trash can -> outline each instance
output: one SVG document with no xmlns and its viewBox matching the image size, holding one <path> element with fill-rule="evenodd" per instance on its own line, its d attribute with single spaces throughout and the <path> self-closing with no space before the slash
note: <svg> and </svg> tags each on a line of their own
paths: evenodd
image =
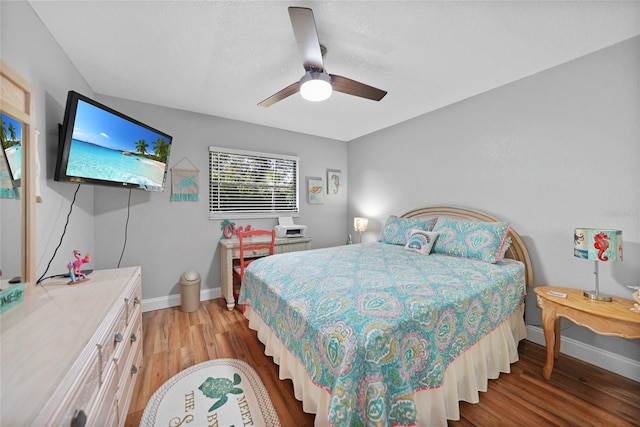
<svg viewBox="0 0 640 427">
<path fill-rule="evenodd" d="M 192 312 L 196 310 L 200 307 L 200 292 L 201 278 L 198 272 L 192 270 L 188 270 L 182 274 L 180 278 L 181 298 L 181 311 L 186 312 Z"/>
</svg>

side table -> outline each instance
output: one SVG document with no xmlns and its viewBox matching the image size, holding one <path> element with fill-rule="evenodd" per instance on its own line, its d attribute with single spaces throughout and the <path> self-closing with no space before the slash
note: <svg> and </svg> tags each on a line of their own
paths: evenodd
<svg viewBox="0 0 640 427">
<path fill-rule="evenodd" d="M 543 373 L 545 379 L 549 380 L 553 369 L 554 359 L 559 358 L 560 348 L 560 318 L 564 317 L 599 334 L 614 336 L 630 339 L 640 339 L 640 313 L 631 312 L 634 300 L 614 296 L 612 302 L 607 302 L 592 300 L 583 296 L 583 290 L 563 287 L 542 286 L 534 289 L 537 295 L 537 305 L 542 309 L 542 321 L 547 353 Z M 549 291 L 567 294 L 566 298 L 549 295 Z"/>
</svg>

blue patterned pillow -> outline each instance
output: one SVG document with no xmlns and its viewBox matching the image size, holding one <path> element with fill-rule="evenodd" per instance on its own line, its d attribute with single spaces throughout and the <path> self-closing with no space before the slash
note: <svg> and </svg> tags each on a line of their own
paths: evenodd
<svg viewBox="0 0 640 427">
<path fill-rule="evenodd" d="M 502 259 L 504 247 L 507 241 L 510 225 L 505 222 L 486 222 L 455 219 L 444 217 L 440 217 L 432 230 L 440 235 L 432 248 L 433 253 L 440 253 L 452 256 L 464 257 L 478 259 L 485 262 L 494 263 Z"/>
<path fill-rule="evenodd" d="M 417 229 L 413 229 L 410 233 L 407 243 L 405 246 L 405 250 L 419 253 L 423 255 L 429 255 L 436 240 L 439 234 L 435 232 L 430 232 L 422 230 Z"/>
<path fill-rule="evenodd" d="M 391 214 L 387 220 L 378 239 L 378 242 L 399 245 L 406 245 L 410 233 L 412 229 L 418 229 L 427 231 L 431 231 L 438 218 L 400 218 Z"/>
</svg>

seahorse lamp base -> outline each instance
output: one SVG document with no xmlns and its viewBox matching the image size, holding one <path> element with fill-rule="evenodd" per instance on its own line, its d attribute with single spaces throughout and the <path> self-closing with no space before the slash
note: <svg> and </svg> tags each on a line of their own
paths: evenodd
<svg viewBox="0 0 640 427">
<path fill-rule="evenodd" d="M 592 300 L 607 302 L 612 302 L 612 296 L 610 295 L 600 293 L 599 288 L 599 277 L 598 260 L 595 260 L 594 263 L 595 287 L 595 291 L 584 291 L 583 294 L 584 296 L 589 298 Z"/>
</svg>

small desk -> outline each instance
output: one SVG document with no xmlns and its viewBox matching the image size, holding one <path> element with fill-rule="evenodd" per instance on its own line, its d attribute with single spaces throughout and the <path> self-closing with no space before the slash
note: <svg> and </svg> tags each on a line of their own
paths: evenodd
<svg viewBox="0 0 640 427">
<path fill-rule="evenodd" d="M 227 302 L 228 309 L 231 310 L 235 307 L 235 300 L 233 294 L 233 260 L 239 259 L 239 241 L 237 237 L 229 239 L 220 239 L 219 244 L 221 251 L 220 255 L 221 269 L 221 289 L 222 295 Z M 274 254 L 301 251 L 310 249 L 311 241 L 311 237 L 291 237 L 287 238 L 275 238 Z M 256 257 L 268 255 L 268 249 L 260 253 L 251 254 Z"/>
<path fill-rule="evenodd" d="M 545 379 L 549 380 L 553 369 L 554 359 L 559 358 L 560 348 L 560 318 L 564 317 L 581 326 L 587 327 L 594 332 L 604 335 L 616 336 L 629 339 L 640 339 L 640 314 L 630 311 L 634 304 L 633 300 L 614 296 L 612 302 L 595 301 L 583 296 L 583 290 L 571 288 L 545 286 L 534 288 L 537 295 L 537 304 L 542 310 L 542 320 L 547 352 L 546 362 L 543 368 L 543 375 Z M 551 296 L 546 293 L 551 290 L 567 294 L 566 298 Z"/>
</svg>

